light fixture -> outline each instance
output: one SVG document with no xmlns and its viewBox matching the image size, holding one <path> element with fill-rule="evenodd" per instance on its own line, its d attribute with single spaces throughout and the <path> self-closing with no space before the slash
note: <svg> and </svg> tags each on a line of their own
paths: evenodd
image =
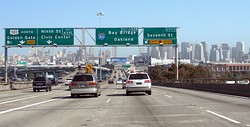
<svg viewBox="0 0 250 127">
<path fill-rule="evenodd" d="M 108 46 L 108 43 L 104 43 L 104 46 Z"/>
<path fill-rule="evenodd" d="M 130 43 L 126 43 L 127 48 L 129 45 L 130 47 Z"/>
<path fill-rule="evenodd" d="M 163 45 L 162 41 L 160 44 L 159 42 L 159 46 L 163 46 Z"/>
<path fill-rule="evenodd" d="M 19 44 L 16 46 L 22 48 L 22 46 L 23 45 Z"/>
<path fill-rule="evenodd" d="M 55 43 L 52 45 L 55 47 L 57 47 L 57 44 Z"/>
</svg>

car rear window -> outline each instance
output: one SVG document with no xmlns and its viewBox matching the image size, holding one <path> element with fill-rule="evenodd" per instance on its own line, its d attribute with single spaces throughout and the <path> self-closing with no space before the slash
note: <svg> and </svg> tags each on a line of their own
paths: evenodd
<svg viewBox="0 0 250 127">
<path fill-rule="evenodd" d="M 146 74 L 131 74 L 129 77 L 129 79 L 148 79 L 148 75 Z"/>
<path fill-rule="evenodd" d="M 93 76 L 91 75 L 76 75 L 73 79 L 73 81 L 93 81 Z"/>
<path fill-rule="evenodd" d="M 36 81 L 46 81 L 45 77 L 37 77 L 33 80 Z"/>
</svg>

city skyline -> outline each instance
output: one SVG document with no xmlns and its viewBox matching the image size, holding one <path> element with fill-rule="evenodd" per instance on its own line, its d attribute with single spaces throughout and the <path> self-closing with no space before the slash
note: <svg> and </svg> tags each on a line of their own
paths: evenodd
<svg viewBox="0 0 250 127">
<path fill-rule="evenodd" d="M 250 40 L 249 36 L 250 30 L 250 18 L 248 12 L 250 12 L 249 4 L 250 6 L 250 1 L 246 0 L 234 1 L 236 0 L 224 0 L 218 1 L 214 0 L 208 1 L 199 1 L 195 0 L 187 1 L 183 1 L 179 0 L 175 1 L 164 0 L 148 1 L 128 1 L 124 2 L 112 1 L 85 1 L 77 0 L 73 2 L 67 0 L 43 1 L 39 1 L 26 0 L 22 1 L 14 0 L 8 1 L 0 1 L 0 11 L 5 13 L 0 14 L 0 29 L 0 36 L 1 46 L 5 45 L 4 36 L 4 32 L 3 28 L 54 28 L 73 27 L 71 28 L 80 27 L 99 27 L 101 22 L 101 27 L 179 27 L 177 34 L 177 40 L 179 44 L 182 42 L 196 42 L 207 41 L 210 45 L 220 43 L 228 43 L 231 45 L 238 41 L 245 41 L 245 47 L 250 47 Z M 128 48 L 118 48 L 117 56 L 125 55 Z M 27 50 L 9 50 L 10 55 L 18 51 L 18 54 L 28 54 Z M 86 44 L 94 44 L 93 40 L 90 37 L 86 37 Z M 105 14 L 101 18 L 96 15 L 99 11 Z M 130 52 L 139 53 L 138 48 L 131 49 Z M 49 9 L 45 9 L 44 4 L 46 2 L 46 8 L 52 8 L 57 11 L 52 11 Z M 4 53 L 4 48 L 0 48 L 0 53 Z M 75 44 L 79 44 L 79 42 L 75 40 Z M 139 43 L 142 44 L 141 37 Z M 95 50 L 95 55 L 99 51 Z M 59 2 L 61 6 L 57 6 Z M 156 7 L 158 9 L 151 9 Z M 30 8 L 28 10 L 24 8 Z"/>
<path fill-rule="evenodd" d="M 199 62 L 208 63 L 219 63 L 223 62 L 228 63 L 249 63 L 250 57 L 249 51 L 244 51 L 244 42 L 236 42 L 234 46 L 230 46 L 226 43 L 223 43 L 209 46 L 206 41 L 203 41 L 199 43 L 186 42 L 182 42 L 179 47 L 179 58 L 186 63 L 195 63 Z M 74 52 L 70 51 L 65 48 L 59 51 L 53 51 L 57 48 L 52 47 L 50 48 L 34 48 L 27 54 L 22 56 L 18 54 L 15 54 L 9 57 L 10 63 L 16 63 L 13 61 L 18 61 L 19 63 L 22 61 L 26 63 L 34 62 L 38 62 L 50 64 L 56 63 L 61 64 L 81 62 L 83 60 L 82 55 L 80 48 Z M 93 54 L 93 48 L 88 48 L 86 54 L 87 52 L 87 63 L 92 63 L 96 64 L 100 57 L 109 62 L 110 58 L 119 57 L 127 57 L 130 61 L 132 56 L 140 56 L 145 57 L 149 54 L 150 57 L 158 61 L 171 60 L 175 57 L 175 52 L 174 48 L 166 46 L 154 46 L 148 49 L 145 47 L 140 47 L 139 54 L 141 55 L 132 54 L 128 53 L 127 56 L 117 56 L 115 52 L 115 48 L 102 49 L 101 56 L 98 47 L 97 49 L 99 52 L 98 54 Z M 3 54 L 0 61 L 3 62 Z M 166 65 L 167 63 L 162 62 Z"/>
</svg>

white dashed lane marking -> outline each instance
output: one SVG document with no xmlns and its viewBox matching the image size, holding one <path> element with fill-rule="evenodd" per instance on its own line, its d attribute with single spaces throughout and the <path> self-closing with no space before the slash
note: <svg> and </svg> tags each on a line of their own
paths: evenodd
<svg viewBox="0 0 250 127">
<path fill-rule="evenodd" d="M 225 116 L 219 114 L 209 110 L 205 110 L 208 112 L 214 115 L 227 120 L 237 124 L 241 123 L 240 122 Z"/>
<path fill-rule="evenodd" d="M 107 103 L 108 103 L 112 100 L 110 99 L 108 99 L 106 102 Z"/>
<path fill-rule="evenodd" d="M 172 96 L 165 94 L 165 96 L 169 98 L 174 98 Z"/>
</svg>

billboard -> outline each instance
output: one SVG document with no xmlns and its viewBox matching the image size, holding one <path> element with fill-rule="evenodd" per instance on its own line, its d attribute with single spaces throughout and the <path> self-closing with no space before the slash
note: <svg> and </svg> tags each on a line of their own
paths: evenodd
<svg viewBox="0 0 250 127">
<path fill-rule="evenodd" d="M 151 65 L 151 56 L 135 56 L 134 59 L 134 65 Z"/>
<path fill-rule="evenodd" d="M 110 58 L 110 63 L 112 64 L 117 63 L 122 64 L 127 62 L 127 58 L 125 57 L 112 57 L 114 58 Z"/>
</svg>

